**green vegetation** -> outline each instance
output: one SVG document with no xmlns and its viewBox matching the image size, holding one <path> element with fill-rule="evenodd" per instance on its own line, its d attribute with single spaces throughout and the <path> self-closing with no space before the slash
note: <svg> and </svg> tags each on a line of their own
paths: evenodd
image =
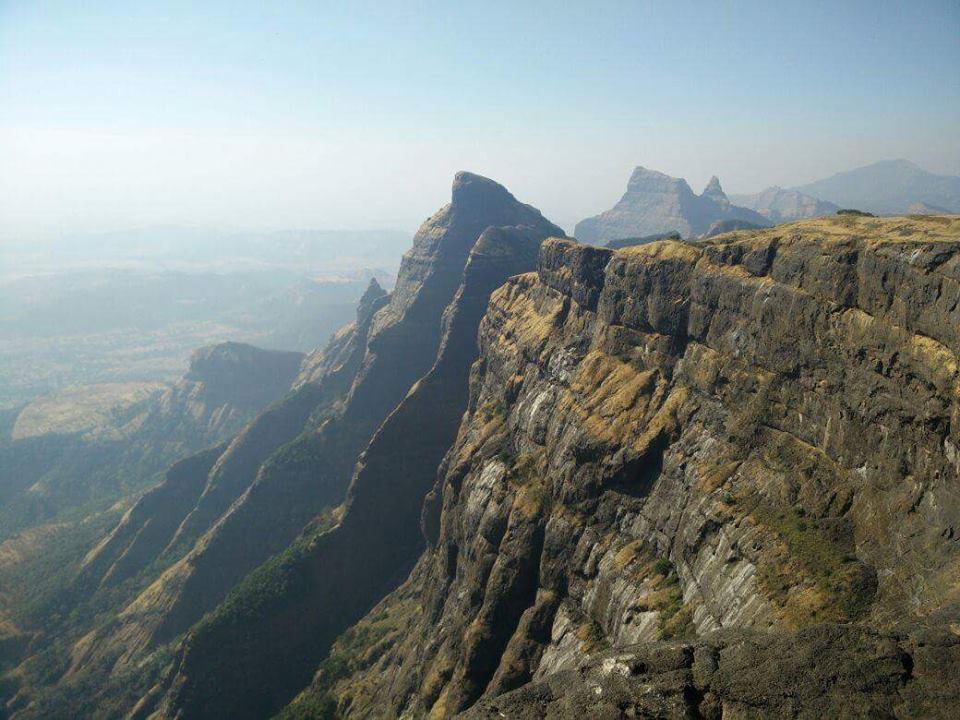
<svg viewBox="0 0 960 720">
<path fill-rule="evenodd" d="M 673 570 L 673 565 L 669 559 L 665 558 L 659 558 L 654 565 L 655 572 L 662 576 L 667 577 Z"/>
<path fill-rule="evenodd" d="M 876 217 L 874 214 L 867 212 L 855 209 L 840 209 L 836 211 L 836 215 L 843 216 L 870 217 Z"/>
<path fill-rule="evenodd" d="M 507 410 L 504 404 L 498 401 L 488 401 L 479 408 L 478 412 L 483 419 L 487 422 L 494 421 L 504 421 L 507 415 Z"/>
<path fill-rule="evenodd" d="M 576 634 L 583 644 L 581 648 L 583 652 L 588 653 L 600 652 L 609 649 L 611 646 L 603 631 L 602 626 L 595 620 L 592 619 L 579 627 Z"/>
<path fill-rule="evenodd" d="M 865 570 L 846 545 L 831 540 L 815 519 L 810 519 L 802 509 L 775 510 L 762 504 L 753 510 L 752 515 L 759 522 L 777 533 L 787 547 L 790 558 L 798 563 L 825 600 L 817 607 L 811 607 L 808 618 L 796 617 L 798 625 L 819 621 L 852 621 L 858 619 L 869 609 L 876 588 L 875 581 Z M 759 574 L 760 583 L 769 593 L 787 603 L 790 591 L 803 581 L 780 562 L 762 564 Z"/>
<path fill-rule="evenodd" d="M 402 603 L 396 606 L 384 609 L 345 631 L 335 642 L 328 656 L 321 664 L 312 685 L 276 716 L 280 720 L 333 720 L 336 716 L 337 702 L 334 692 L 336 683 L 371 665 L 386 649 L 400 638 L 409 626 L 409 607 Z"/>
</svg>

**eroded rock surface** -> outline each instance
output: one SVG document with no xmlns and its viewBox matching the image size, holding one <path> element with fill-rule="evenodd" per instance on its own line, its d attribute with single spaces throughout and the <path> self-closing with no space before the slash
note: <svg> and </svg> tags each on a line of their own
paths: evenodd
<svg viewBox="0 0 960 720">
<path fill-rule="evenodd" d="M 652 666 L 599 686 L 644 714 L 678 717 L 705 702 L 704 717 L 719 707 L 733 716 L 819 716 L 866 706 L 900 716 L 941 716 L 956 703 L 957 638 L 960 403 L 960 223 L 955 219 L 835 218 L 722 237 L 701 245 L 664 241 L 616 252 L 553 239 L 542 245 L 538 272 L 514 277 L 495 293 L 480 328 L 481 356 L 472 374 L 469 408 L 424 510 L 423 525 L 429 545 L 408 579 L 338 641 L 310 687 L 290 709 L 330 706 L 345 717 L 447 717 L 470 708 L 525 717 L 582 715 L 597 699 L 590 680 L 613 655 L 583 672 L 584 659 L 609 649 L 671 639 L 687 643 L 648 651 L 677 654 L 676 667 Z M 889 627 L 914 617 L 928 618 L 935 641 L 909 641 Z M 718 664 L 698 681 L 697 653 L 716 655 Z M 724 641 L 705 639 L 716 631 L 758 633 Z M 927 653 L 921 682 L 917 673 L 916 652 Z"/>
</svg>

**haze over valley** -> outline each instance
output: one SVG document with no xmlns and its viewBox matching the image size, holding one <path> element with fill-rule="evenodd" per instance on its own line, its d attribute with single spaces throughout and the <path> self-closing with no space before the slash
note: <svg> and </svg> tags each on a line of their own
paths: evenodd
<svg viewBox="0 0 960 720">
<path fill-rule="evenodd" d="M 0 3 L 0 720 L 191 720 L 763 718 L 951 718 L 960 705 L 960 8 L 956 3 L 483 3 L 213 3 Z"/>
</svg>

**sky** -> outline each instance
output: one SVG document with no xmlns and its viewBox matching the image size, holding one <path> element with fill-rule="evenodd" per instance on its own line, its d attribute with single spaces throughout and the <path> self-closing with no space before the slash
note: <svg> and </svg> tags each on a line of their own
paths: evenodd
<svg viewBox="0 0 960 720">
<path fill-rule="evenodd" d="M 36 238 L 168 224 L 236 230 L 299 228 L 394 228 L 412 231 L 448 199 L 452 175 L 461 168 L 492 177 L 570 231 L 577 220 L 608 208 L 621 196 L 632 167 L 641 165 L 688 179 L 696 192 L 716 173 L 728 192 L 752 192 L 772 184 L 791 186 L 883 159 L 906 157 L 933 172 L 960 175 L 960 5 L 959 1 L 863 2 L 496 2 L 184 2 L 0 0 L 0 238 Z"/>
</svg>

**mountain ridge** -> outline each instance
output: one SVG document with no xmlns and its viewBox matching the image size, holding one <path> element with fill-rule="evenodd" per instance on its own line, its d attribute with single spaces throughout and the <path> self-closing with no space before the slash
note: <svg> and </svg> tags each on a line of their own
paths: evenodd
<svg viewBox="0 0 960 720">
<path fill-rule="evenodd" d="M 612 209 L 577 223 L 574 235 L 583 242 L 601 244 L 623 238 L 678 232 L 684 237 L 698 236 L 707 231 L 714 222 L 724 219 L 740 219 L 760 225 L 770 224 L 765 218 L 752 210 L 733 205 L 723 191 L 718 178 L 713 175 L 701 195 L 694 194 L 686 180 L 669 176 L 661 172 L 637 166 L 632 173 L 625 193 Z"/>
<path fill-rule="evenodd" d="M 937 175 L 929 172 L 912 162 L 901 159 L 881 161 L 847 171 L 837 173 L 827 178 L 798 186 L 794 190 L 835 203 L 847 208 L 854 208 L 881 214 L 908 213 L 910 204 L 920 202 L 943 208 L 952 213 L 960 213 L 960 176 Z"/>
</svg>

